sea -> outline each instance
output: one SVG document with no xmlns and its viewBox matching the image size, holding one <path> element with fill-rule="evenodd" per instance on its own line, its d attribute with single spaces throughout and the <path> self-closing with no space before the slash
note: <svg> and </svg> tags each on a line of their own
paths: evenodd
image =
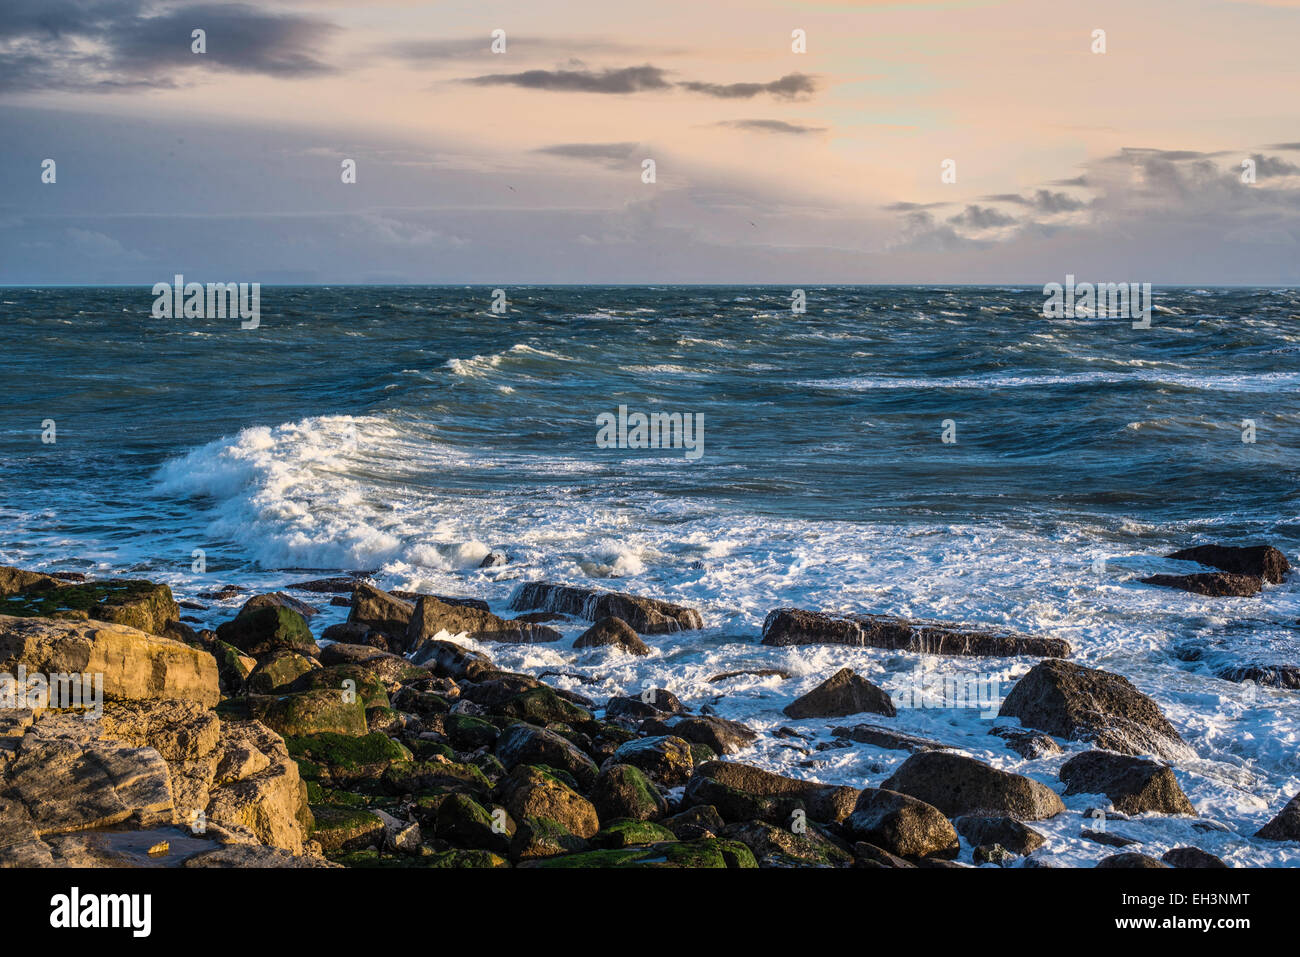
<svg viewBox="0 0 1300 957">
<path fill-rule="evenodd" d="M 941 695 L 889 718 L 790 720 L 781 709 L 844 666 L 900 696 L 948 681 L 980 681 L 1003 697 L 1035 660 L 938 657 L 830 646 L 761 646 L 762 621 L 775 608 L 887 613 L 1066 638 L 1077 662 L 1122 674 L 1157 702 L 1196 753 L 1174 770 L 1198 817 L 1138 817 L 1106 824 L 1145 854 L 1193 843 L 1239 866 L 1300 866 L 1300 847 L 1251 837 L 1300 789 L 1300 691 L 1223 677 L 1249 666 L 1300 666 L 1300 573 L 1252 598 L 1210 598 L 1140 583 L 1150 573 L 1206 570 L 1162 556 L 1196 543 L 1273 544 L 1300 565 L 1300 289 L 1155 287 L 1150 328 L 1117 318 L 1043 318 L 1044 290 L 1033 286 L 786 287 L 635 286 L 263 286 L 256 329 L 231 318 L 153 318 L 150 287 L 0 287 L 0 564 L 166 581 L 184 601 L 232 582 L 254 592 L 340 572 L 369 571 L 383 587 L 483 598 L 504 615 L 522 581 L 545 580 L 656 596 L 699 609 L 704 629 L 649 637 L 650 656 L 572 647 L 580 622 L 554 644 L 477 646 L 504 667 L 539 675 L 596 701 L 657 687 L 760 731 L 759 743 L 733 758 L 810 781 L 878 786 L 908 755 L 863 744 L 835 747 L 834 726 L 880 720 L 1056 787 L 1059 766 L 1085 745 L 1039 759 L 1022 759 L 989 729 L 1016 722 Z M 1080 835 L 1104 797 L 1068 796 L 1066 814 L 1032 825 L 1049 839 L 1040 855 L 1063 866 L 1088 866 L 1115 850 Z M 623 416 L 692 417 L 696 455 L 665 425 L 659 448 L 598 438 L 621 407 Z M 230 618 L 243 598 L 184 611 L 196 629 Z M 295 593 L 321 607 L 315 632 L 347 615 L 318 594 Z M 723 672 L 768 669 L 788 673 L 711 680 Z M 496 550 L 507 563 L 479 567 Z"/>
</svg>

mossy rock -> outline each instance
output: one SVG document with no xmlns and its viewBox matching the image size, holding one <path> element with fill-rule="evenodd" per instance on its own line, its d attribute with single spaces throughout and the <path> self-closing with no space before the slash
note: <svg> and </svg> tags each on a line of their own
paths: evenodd
<svg viewBox="0 0 1300 957">
<path fill-rule="evenodd" d="M 245 698 L 248 716 L 260 721 L 284 736 L 303 736 L 330 732 L 356 736 L 368 734 L 364 709 L 359 700 L 346 701 L 339 691 L 319 690 L 290 694 L 276 697 L 251 695 Z"/>
<path fill-rule="evenodd" d="M 423 792 L 456 792 L 482 796 L 491 792 L 491 783 L 475 765 L 451 762 L 414 760 L 393 763 L 382 774 L 380 785 L 389 794 L 415 794 Z"/>
<path fill-rule="evenodd" d="M 353 736 L 334 733 L 322 733 L 304 736 L 286 736 L 285 743 L 291 756 L 298 762 L 300 774 L 305 780 L 314 780 L 342 787 L 372 785 L 393 762 L 411 760 L 411 754 L 404 746 L 379 733 L 370 733 L 359 736 Z"/>
<path fill-rule="evenodd" d="M 248 655 L 259 657 L 283 649 L 314 657 L 319 654 L 319 649 L 303 616 L 287 607 L 263 605 L 242 612 L 233 619 L 218 626 L 217 637 Z"/>
<path fill-rule="evenodd" d="M 421 860 L 420 867 L 447 868 L 507 868 L 511 865 L 506 858 L 489 850 L 453 848 L 447 851 L 433 854 Z"/>
<path fill-rule="evenodd" d="M 318 690 L 346 691 L 353 692 L 364 708 L 391 706 L 385 686 L 374 674 L 362 667 L 354 664 L 340 664 L 309 671 L 301 675 L 294 684 L 292 690 L 296 692 Z"/>
<path fill-rule="evenodd" d="M 217 662 L 220 687 L 222 691 L 228 695 L 243 695 L 246 690 L 246 683 L 251 671 L 245 662 L 246 656 L 228 642 L 215 641 L 212 652 Z"/>
<path fill-rule="evenodd" d="M 704 839 L 699 841 L 657 844 L 646 847 L 598 850 L 566 855 L 529 862 L 523 866 L 554 868 L 703 868 L 713 869 L 736 868 L 756 868 L 757 864 L 748 848 L 739 842 L 714 839 Z"/>
<path fill-rule="evenodd" d="M 489 868 L 508 867 L 510 863 L 500 856 L 487 851 L 455 849 L 443 852 L 435 852 L 425 847 L 419 855 L 397 855 L 368 850 L 354 851 L 332 856 L 331 861 L 350 868 L 388 868 L 401 869 L 424 868 Z"/>
<path fill-rule="evenodd" d="M 663 843 L 676 842 L 678 838 L 670 831 L 661 825 L 648 821 L 623 819 L 612 821 L 605 825 L 591 842 L 599 848 L 615 849 Z"/>
<path fill-rule="evenodd" d="M 541 726 L 553 723 L 577 724 L 591 722 L 592 714 L 557 695 L 552 688 L 541 686 L 513 696 L 495 709 L 496 713 Z"/>
<path fill-rule="evenodd" d="M 441 757 L 454 762 L 456 757 L 453 749 L 443 742 L 419 738 L 407 738 L 407 745 L 416 760 L 425 761 L 432 760 L 436 757 Z"/>
<path fill-rule="evenodd" d="M 168 585 L 143 580 L 115 579 L 111 580 L 62 585 L 52 588 L 34 588 L 0 600 L 0 614 L 22 617 L 74 618 L 89 619 L 125 625 L 153 634 L 162 635 L 168 622 L 179 619 L 179 608 Z"/>
<path fill-rule="evenodd" d="M 316 669 L 317 665 L 309 658 L 296 652 L 282 649 L 263 658 L 247 677 L 245 685 L 249 692 L 263 695 L 285 691 L 304 675 Z"/>
<path fill-rule="evenodd" d="M 384 824 L 378 816 L 369 810 L 331 805 L 313 805 L 311 809 L 316 821 L 316 828 L 312 836 L 319 842 L 326 853 L 357 850 L 382 846 L 384 839 Z"/>
<path fill-rule="evenodd" d="M 491 780 L 495 781 L 505 776 L 508 772 L 500 760 L 494 754 L 486 753 L 474 759 L 472 763 L 476 766 Z"/>
<path fill-rule="evenodd" d="M 501 808 L 494 820 L 494 814 L 478 802 L 463 794 L 447 795 L 437 808 L 434 834 L 436 838 L 446 841 L 456 847 L 491 851 L 500 854 L 508 854 L 511 843 L 511 838 L 516 829 L 513 821 Z"/>
<path fill-rule="evenodd" d="M 322 805 L 332 805 L 349 808 L 360 808 L 369 807 L 374 799 L 371 795 L 340 789 L 335 789 L 314 780 L 306 780 L 308 801 L 311 806 Z M 302 766 L 300 762 L 299 767 L 301 775 Z"/>
<path fill-rule="evenodd" d="M 590 847 L 587 840 L 575 834 L 559 822 L 548 818 L 532 816 L 525 816 L 517 822 L 517 827 L 511 842 L 510 856 L 513 861 L 532 860 L 583 851 Z"/>
<path fill-rule="evenodd" d="M 368 729 L 373 733 L 396 734 L 404 727 L 404 720 L 401 713 L 388 706 L 371 706 L 366 708 L 366 719 Z"/>
<path fill-rule="evenodd" d="M 446 734 L 456 748 L 463 751 L 472 751 L 484 747 L 492 747 L 500 734 L 500 729 L 490 722 L 474 716 L 462 714 L 447 714 L 444 724 Z"/>
<path fill-rule="evenodd" d="M 609 764 L 600 772 L 591 790 L 590 798 L 602 819 L 630 818 L 636 820 L 653 820 L 664 816 L 667 810 L 667 803 L 640 769 L 628 764 Z"/>
<path fill-rule="evenodd" d="M 402 687 L 393 696 L 393 705 L 401 710 L 418 715 L 446 714 L 451 709 L 451 702 L 446 698 L 434 692 L 411 687 Z"/>
</svg>

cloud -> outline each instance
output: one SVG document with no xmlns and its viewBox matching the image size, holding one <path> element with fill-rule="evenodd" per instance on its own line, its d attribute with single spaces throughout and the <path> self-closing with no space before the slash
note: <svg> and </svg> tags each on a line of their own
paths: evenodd
<svg viewBox="0 0 1300 957">
<path fill-rule="evenodd" d="M 669 81 L 667 71 L 649 64 L 639 66 L 597 70 L 583 69 L 529 70 L 516 73 L 502 73 L 466 78 L 460 82 L 481 86 L 510 86 L 538 90 L 626 95 L 640 92 L 677 88 L 721 99 L 750 99 L 765 93 L 779 99 L 795 99 L 816 91 L 816 81 L 810 76 L 794 73 L 766 83 L 744 83 L 720 84 L 695 81 Z"/>
<path fill-rule="evenodd" d="M 573 143 L 571 144 L 558 144 L 540 148 L 536 152 L 567 158 L 597 162 L 613 166 L 624 166 L 630 159 L 638 144 L 634 143 Z"/>
<path fill-rule="evenodd" d="M 611 94 L 626 94 L 650 90 L 668 89 L 673 85 L 665 79 L 665 70 L 649 65 L 599 71 L 583 70 L 532 70 L 510 74 L 493 74 L 465 79 L 463 82 L 481 86 L 506 85 L 538 90 Z"/>
<path fill-rule="evenodd" d="M 1062 192 L 1055 192 L 1045 189 L 1038 189 L 1028 197 L 1018 194 L 995 194 L 982 197 L 983 201 L 1013 204 L 1030 208 L 1049 214 L 1075 211 L 1086 207 L 1085 202 Z"/>
<path fill-rule="evenodd" d="M 4 18 L 0 18 L 0 92 L 59 91 L 119 92 L 178 86 L 183 75 L 197 69 L 241 72 L 283 77 L 322 74 L 332 69 L 317 56 L 317 49 L 337 28 L 316 17 L 265 13 L 247 4 L 199 4 L 158 10 L 135 0 L 7 0 Z M 193 29 L 206 30 L 206 54 L 191 51 Z"/>
<path fill-rule="evenodd" d="M 767 83 L 741 82 L 743 83 L 721 84 L 690 81 L 679 83 L 681 87 L 690 91 L 724 99 L 749 99 L 762 94 L 768 94 L 781 99 L 792 99 L 812 94 L 818 88 L 815 79 L 805 74 L 793 73 Z"/>
<path fill-rule="evenodd" d="M 973 204 L 967 206 L 963 211 L 947 220 L 950 224 L 976 230 L 987 230 L 1016 224 L 1017 220 L 990 207 L 983 207 Z"/>
<path fill-rule="evenodd" d="M 714 125 L 719 126 L 758 132 L 803 135 L 825 132 L 826 128 L 789 123 L 784 121 L 765 119 L 745 119 L 739 120 L 722 121 Z"/>
</svg>

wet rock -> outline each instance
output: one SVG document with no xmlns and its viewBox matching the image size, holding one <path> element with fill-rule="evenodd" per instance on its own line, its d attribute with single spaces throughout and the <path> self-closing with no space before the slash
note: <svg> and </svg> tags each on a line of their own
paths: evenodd
<svg viewBox="0 0 1300 957">
<path fill-rule="evenodd" d="M 1210 597 L 1251 597 L 1262 591 L 1262 579 L 1253 576 L 1237 575 L 1223 572 L 1182 575 L 1158 574 L 1140 579 L 1140 583 L 1186 591 Z"/>
<path fill-rule="evenodd" d="M 962 815 L 953 822 L 957 832 L 972 846 L 999 845 L 1011 853 L 1022 856 L 1028 855 L 1044 845 L 1045 837 L 1012 817 L 1000 816 Z"/>
<path fill-rule="evenodd" d="M 509 563 L 509 559 L 505 552 L 501 551 L 493 551 L 485 555 L 478 567 L 481 568 L 486 568 L 502 566 Z"/>
<path fill-rule="evenodd" d="M 868 788 L 862 791 L 851 814 L 844 823 L 844 829 L 856 839 L 879 847 L 890 853 L 903 857 L 939 856 L 949 858 L 957 857 L 960 841 L 953 826 L 941 811 L 927 803 L 905 794 L 886 789 Z"/>
<path fill-rule="evenodd" d="M 764 668 L 728 671 L 714 675 L 707 679 L 709 683 L 717 683 L 735 677 L 741 676 L 764 677 L 778 677 L 783 680 L 789 679 L 792 675 L 784 669 Z"/>
<path fill-rule="evenodd" d="M 1283 553 L 1275 547 L 1265 545 L 1242 547 L 1208 544 L 1176 551 L 1166 558 L 1195 562 L 1230 573 L 1261 578 L 1265 581 L 1274 584 L 1280 584 L 1290 570 L 1289 562 Z"/>
<path fill-rule="evenodd" d="M 607 719 L 629 718 L 636 719 L 662 716 L 682 713 L 686 710 L 678 698 L 671 692 L 665 689 L 648 689 L 638 696 L 622 696 L 610 698 L 606 706 L 605 715 Z"/>
<path fill-rule="evenodd" d="M 1190 757 L 1193 753 L 1154 702 L 1121 676 L 1059 660 L 1048 660 L 1038 664 L 1019 680 L 1004 700 L 998 715 L 1017 718 L 1023 726 L 1068 739 L 1091 741 L 1099 748 L 1131 755 L 1151 754 L 1174 762 Z"/>
<path fill-rule="evenodd" d="M 1161 860 L 1172 867 L 1177 868 L 1201 868 L 1210 869 L 1229 868 L 1228 864 L 1218 857 L 1199 848 L 1188 846 L 1183 846 L 1170 849 L 1162 855 Z"/>
<path fill-rule="evenodd" d="M 1166 869 L 1168 865 L 1154 858 L 1135 852 L 1125 852 L 1104 858 L 1095 866 L 1100 869 Z"/>
<path fill-rule="evenodd" d="M 412 658 L 414 664 L 432 668 L 437 674 L 447 676 L 459 681 L 463 679 L 478 680 L 495 670 L 490 658 L 484 654 L 461 646 L 451 641 L 432 640 L 425 643 Z"/>
<path fill-rule="evenodd" d="M 723 830 L 725 823 L 715 807 L 708 805 L 699 805 L 664 819 L 661 823 L 675 834 L 679 840 L 686 841 L 715 837 Z"/>
<path fill-rule="evenodd" d="M 246 687 L 251 693 L 262 694 L 269 694 L 286 689 L 302 676 L 319 667 L 314 661 L 296 652 L 285 649 L 280 649 L 264 657 L 247 677 Z"/>
<path fill-rule="evenodd" d="M 876 685 L 856 674 L 850 668 L 844 668 L 783 709 L 783 713 L 792 718 L 839 717 L 852 714 L 867 712 L 893 717 L 897 714 L 888 694 Z"/>
<path fill-rule="evenodd" d="M 1256 837 L 1268 840 L 1289 841 L 1300 841 L 1300 792 L 1285 805 L 1285 806 L 1275 817 L 1256 833 Z"/>
<path fill-rule="evenodd" d="M 856 867 L 876 869 L 883 868 L 896 868 L 903 869 L 917 867 L 914 863 L 868 842 L 858 841 L 853 846 Z"/>
<path fill-rule="evenodd" d="M 773 610 L 764 621 L 762 644 L 779 646 L 817 644 L 833 644 L 860 647 L 875 647 L 921 653 L 946 655 L 1067 657 L 1071 652 L 1069 644 L 1063 640 L 1024 635 L 1006 631 L 971 629 L 940 622 L 914 621 L 894 616 L 878 615 L 837 615 L 790 608 Z"/>
<path fill-rule="evenodd" d="M 1218 673 L 1218 677 L 1240 683 L 1248 681 L 1262 687 L 1272 687 L 1293 690 L 1300 690 L 1300 667 L 1287 665 L 1251 665 L 1226 668 Z"/>
<path fill-rule="evenodd" d="M 1062 766 L 1059 773 L 1060 779 L 1066 786 L 1064 794 L 1068 796 L 1081 793 L 1104 794 L 1111 800 L 1115 808 L 1126 815 L 1147 812 L 1192 815 L 1196 812 L 1179 786 L 1171 768 L 1149 760 L 1102 751 L 1092 750 L 1073 757 Z"/>
<path fill-rule="evenodd" d="M 619 647 L 633 655 L 644 656 L 650 654 L 650 649 L 640 638 L 630 625 L 618 617 L 606 617 L 599 620 L 575 640 L 574 648 L 613 646 Z"/>
<path fill-rule="evenodd" d="M 455 636 L 463 635 L 476 641 L 526 644 L 558 641 L 562 636 L 559 631 L 545 626 L 503 619 L 488 611 L 462 604 L 449 604 L 431 596 L 423 596 L 417 601 L 405 633 L 404 651 L 420 651 L 424 644 L 442 633 Z"/>
<path fill-rule="evenodd" d="M 633 820 L 617 820 L 606 824 L 592 842 L 599 848 L 625 848 L 677 841 L 677 836 L 662 826 L 649 821 Z"/>
<path fill-rule="evenodd" d="M 706 745 L 716 754 L 733 754 L 748 747 L 759 737 L 756 733 L 741 723 L 707 715 L 669 719 L 667 726 L 671 733 L 690 742 Z"/>
<path fill-rule="evenodd" d="M 687 785 L 683 800 L 684 806 L 711 805 L 729 822 L 759 820 L 782 826 L 789 826 L 796 810 L 804 811 L 808 819 L 824 823 L 838 823 L 851 814 L 860 791 L 850 787 L 835 786 L 789 778 L 740 763 L 717 761 L 710 761 L 698 766 Z"/>
<path fill-rule="evenodd" d="M 940 751 L 912 754 L 881 787 L 910 795 L 936 807 L 948 816 L 953 816 L 982 812 L 1008 816 L 1023 820 L 1039 820 L 1051 817 L 1065 810 L 1061 800 L 1050 788 L 1023 776 L 1002 771 L 969 757 Z"/>
<path fill-rule="evenodd" d="M 498 798 L 517 823 L 512 850 L 512 857 L 523 859 L 564 852 L 585 847 L 585 841 L 596 836 L 599 830 L 599 819 L 595 808 L 590 802 L 557 778 L 535 767 L 519 766 L 514 769 L 498 790 Z"/>
<path fill-rule="evenodd" d="M 995 727 L 988 732 L 1004 739 L 1008 748 L 1027 759 L 1034 759 L 1060 753 L 1064 750 L 1055 740 L 1046 735 L 1004 727 Z"/>
<path fill-rule="evenodd" d="M 635 739 L 620 746 L 615 752 L 612 760 L 617 763 L 629 764 L 641 770 L 653 780 L 671 788 L 685 784 L 691 777 L 695 765 L 690 744 L 682 738 L 670 735 Z"/>
<path fill-rule="evenodd" d="M 591 758 L 566 738 L 554 732 L 522 723 L 512 725 L 503 732 L 497 742 L 494 751 L 497 757 L 508 771 L 522 765 L 547 765 L 569 773 L 584 786 L 591 786 L 597 774 L 597 767 Z"/>
<path fill-rule="evenodd" d="M 294 598 L 282 592 L 274 592 L 251 597 L 241 608 L 239 614 L 265 607 L 285 607 L 308 619 L 317 614 L 318 610 L 307 603 Z"/>
<path fill-rule="evenodd" d="M 1116 847 L 1125 847 L 1140 843 L 1133 839 L 1103 831 L 1096 831 L 1085 828 L 1080 831 L 1080 838 L 1104 845 Z"/>
<path fill-rule="evenodd" d="M 915 752 L 933 750 L 949 750 L 950 747 L 939 742 L 872 724 L 858 724 L 851 727 L 834 727 L 831 733 L 838 738 L 844 738 L 859 743 L 869 744 L 883 749 Z"/>
<path fill-rule="evenodd" d="M 250 695 L 246 700 L 248 716 L 260 721 L 282 735 L 300 736 L 328 732 L 350 735 L 364 735 L 368 732 L 364 704 L 357 698 L 349 700 L 339 691 L 322 689 L 279 696 L 266 696 Z"/>
<path fill-rule="evenodd" d="M 815 867 L 822 868 L 847 866 L 853 859 L 852 854 L 827 836 L 816 825 L 805 825 L 797 831 L 758 821 L 751 821 L 726 825 L 720 833 L 720 837 L 741 842 L 750 849 L 759 867 Z"/>
<path fill-rule="evenodd" d="M 973 852 L 973 861 L 977 864 L 991 863 L 1000 866 L 1004 866 L 1014 860 L 1016 855 L 1001 845 L 995 844 L 984 844 L 976 847 Z"/>
<path fill-rule="evenodd" d="M 404 643 L 406 634 L 414 609 L 413 605 L 377 588 L 367 582 L 357 582 L 354 588 L 348 623 L 361 624 L 381 633 L 391 642 Z"/>
<path fill-rule="evenodd" d="M 314 657 L 319 654 L 319 649 L 304 618 L 292 609 L 283 606 L 267 605 L 242 612 L 233 619 L 217 627 L 217 638 L 258 659 L 277 650 L 287 650 Z"/>
<path fill-rule="evenodd" d="M 295 583 L 283 586 L 290 589 L 318 593 L 351 594 L 360 579 L 352 577 L 332 577 Z"/>
<path fill-rule="evenodd" d="M 667 810 L 666 801 L 650 783 L 640 769 L 630 764 L 615 763 L 606 765 L 597 776 L 589 798 L 598 811 L 600 819 L 605 821 L 625 818 L 638 821 L 652 821 L 663 817 Z"/>
<path fill-rule="evenodd" d="M 656 599 L 616 592 L 605 592 L 594 589 L 561 585 L 545 582 L 532 582 L 522 586 L 512 599 L 511 608 L 516 611 L 543 610 L 557 612 L 593 621 L 612 616 L 622 619 L 640 634 L 659 634 L 704 627 L 697 610 Z"/>
</svg>

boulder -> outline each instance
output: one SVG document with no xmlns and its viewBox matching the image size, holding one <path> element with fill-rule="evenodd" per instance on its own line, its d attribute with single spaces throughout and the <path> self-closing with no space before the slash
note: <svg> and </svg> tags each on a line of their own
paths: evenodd
<svg viewBox="0 0 1300 957">
<path fill-rule="evenodd" d="M 639 695 L 611 697 L 606 704 L 605 717 L 610 720 L 621 718 L 635 719 L 664 716 L 682 713 L 686 710 L 678 698 L 671 692 L 665 689 L 647 689 Z"/>
<path fill-rule="evenodd" d="M 1257 832 L 1255 836 L 1262 839 L 1280 841 L 1300 841 L 1300 792 L 1283 807 L 1276 816 Z"/>
<path fill-rule="evenodd" d="M 541 625 L 503 619 L 488 611 L 461 604 L 449 604 L 431 596 L 423 596 L 418 599 L 404 634 L 403 651 L 419 651 L 423 645 L 441 633 L 454 636 L 463 635 L 477 641 L 525 644 L 554 642 L 563 636 L 558 630 Z"/>
<path fill-rule="evenodd" d="M 784 607 L 770 612 L 763 625 L 762 644 L 776 646 L 830 644 L 881 648 L 937 655 L 1067 657 L 1072 649 L 1065 640 L 1031 636 L 1000 630 L 972 629 L 940 622 L 915 621 L 889 615 L 838 615 Z"/>
<path fill-rule="evenodd" d="M 705 869 L 756 868 L 757 864 L 750 850 L 741 842 L 718 839 L 704 839 L 690 842 L 670 842 L 641 847 L 596 850 L 569 854 L 531 862 L 523 866 L 550 868 L 602 868 Z"/>
<path fill-rule="evenodd" d="M 804 811 L 808 819 L 825 823 L 838 823 L 851 814 L 858 797 L 858 789 L 793 779 L 747 765 L 732 762 L 708 761 L 696 767 L 683 796 L 683 806 L 712 805 L 727 822 L 761 820 L 780 826 L 789 826 L 796 810 Z"/>
<path fill-rule="evenodd" d="M 591 791 L 590 798 L 598 813 L 601 820 L 629 819 L 639 821 L 653 821 L 663 817 L 667 809 L 665 800 L 637 767 L 629 764 L 614 763 L 605 765 L 598 775 Z"/>
<path fill-rule="evenodd" d="M 274 592 L 251 597 L 241 608 L 239 614 L 265 607 L 285 607 L 308 619 L 316 615 L 319 611 L 309 604 L 294 598 L 282 592 Z"/>
<path fill-rule="evenodd" d="M 47 574 L 19 569 L 11 566 L 0 566 L 0 597 L 6 597 L 24 592 L 45 590 L 59 587 L 62 583 L 59 579 Z"/>
<path fill-rule="evenodd" d="M 1090 750 L 1072 758 L 1061 767 L 1059 777 L 1066 786 L 1064 794 L 1068 796 L 1081 793 L 1107 795 L 1115 809 L 1125 814 L 1152 812 L 1162 814 L 1193 815 L 1195 810 L 1179 786 L 1171 768 L 1149 760 L 1098 750 Z"/>
<path fill-rule="evenodd" d="M 1140 583 L 1186 591 L 1210 597 L 1251 597 L 1262 591 L 1262 579 L 1253 576 L 1237 575 L 1223 572 L 1182 575 L 1158 574 L 1140 579 Z"/>
<path fill-rule="evenodd" d="M 693 743 L 706 745 L 717 754 L 725 755 L 734 753 L 750 746 L 759 737 L 756 733 L 741 723 L 707 715 L 699 716 L 685 716 L 669 720 L 666 725 L 670 733 Z"/>
<path fill-rule="evenodd" d="M 726 825 L 720 833 L 721 838 L 738 841 L 750 849 L 759 867 L 769 868 L 812 867 L 823 868 L 848 866 L 853 860 L 852 854 L 826 835 L 816 825 L 809 825 L 796 831 L 759 821 L 751 821 Z"/>
<path fill-rule="evenodd" d="M 932 750 L 949 750 L 950 747 L 939 742 L 873 724 L 858 724 L 851 727 L 834 727 L 831 732 L 834 737 L 847 739 L 859 743 L 869 744 L 887 750 L 901 750 L 913 752 Z"/>
<path fill-rule="evenodd" d="M 1262 545 L 1243 547 L 1226 546 L 1215 544 L 1207 544 L 1177 551 L 1165 557 L 1172 559 L 1190 561 L 1229 573 L 1257 577 L 1273 584 L 1280 584 L 1291 568 L 1285 555 L 1275 547 Z"/>
<path fill-rule="evenodd" d="M 1193 753 L 1154 702 L 1120 675 L 1059 660 L 1048 660 L 1039 663 L 1020 679 L 1003 701 L 998 715 L 1017 718 L 1023 726 L 1068 739 L 1089 741 L 1099 748 L 1130 755 L 1150 754 L 1171 761 L 1189 758 Z"/>
<path fill-rule="evenodd" d="M 297 652 L 286 649 L 280 649 L 265 656 L 254 668 L 245 681 L 248 691 L 258 694 L 270 694 L 286 689 L 304 675 L 319 667 L 313 660 Z"/>
<path fill-rule="evenodd" d="M 1218 677 L 1231 681 L 1241 683 L 1248 681 L 1262 687 L 1273 687 L 1291 690 L 1300 690 L 1300 666 L 1278 664 L 1280 665 L 1248 665 L 1224 668 L 1217 673 Z"/>
<path fill-rule="evenodd" d="M 1229 867 L 1222 859 L 1199 848 L 1188 846 L 1171 848 L 1161 856 L 1161 861 L 1174 868 L 1187 869 L 1225 869 Z"/>
<path fill-rule="evenodd" d="M 248 835 L 259 844 L 282 849 L 296 855 L 303 853 L 304 843 L 314 823 L 307 801 L 307 787 L 300 777 L 297 763 L 291 759 L 282 737 L 258 722 L 227 721 L 222 724 L 218 751 L 237 758 L 223 766 L 219 781 L 214 784 L 206 813 L 207 821 Z"/>
<path fill-rule="evenodd" d="M 844 823 L 845 830 L 855 839 L 869 843 L 901 857 L 915 858 L 933 856 L 956 858 L 959 848 L 959 839 L 952 825 L 941 811 L 929 804 L 908 795 L 887 789 L 869 788 L 863 790 L 857 800 L 853 811 Z"/>
<path fill-rule="evenodd" d="M 888 694 L 878 686 L 856 674 L 850 668 L 844 668 L 784 708 L 783 713 L 792 718 L 840 717 L 852 714 L 867 712 L 893 717 L 897 714 Z"/>
<path fill-rule="evenodd" d="M 588 786 L 594 781 L 598 770 L 591 758 L 569 740 L 558 733 L 523 723 L 510 725 L 499 737 L 493 752 L 508 771 L 522 765 L 546 765 L 569 773 L 584 786 Z"/>
<path fill-rule="evenodd" d="M 532 582 L 522 586 L 511 601 L 511 609 L 517 611 L 544 610 L 595 621 L 611 616 L 623 619 L 639 634 L 657 634 L 703 628 L 699 611 L 660 600 L 616 592 L 604 592 L 595 589 L 567 586 L 544 582 Z"/>
<path fill-rule="evenodd" d="M 198 649 L 127 626 L 91 622 L 61 621 L 0 616 L 0 673 L 15 674 L 20 663 L 29 673 L 56 674 L 103 674 L 103 693 L 106 699 L 149 699 L 166 698 L 192 701 L 211 708 L 220 698 L 217 664 L 212 655 Z"/>
<path fill-rule="evenodd" d="M 690 743 L 679 737 L 670 735 L 635 739 L 619 746 L 611 759 L 615 763 L 628 764 L 638 768 L 653 780 L 670 788 L 686 784 L 692 775 L 694 764 Z"/>
<path fill-rule="evenodd" d="M 716 809 L 710 805 L 699 805 L 662 820 L 662 824 L 671 831 L 679 840 L 686 841 L 715 837 L 724 829 L 725 823 Z"/>
<path fill-rule="evenodd" d="M 404 642 L 406 633 L 414 611 L 414 605 L 389 594 L 364 581 L 355 584 L 348 622 L 354 624 L 362 624 L 385 635 L 390 641 Z"/>
<path fill-rule="evenodd" d="M 575 640 L 574 648 L 583 648 L 609 646 L 616 646 L 629 653 L 638 656 L 646 656 L 651 651 L 627 622 L 617 617 L 606 617 L 599 620 Z"/>
<path fill-rule="evenodd" d="M 490 658 L 484 654 L 461 646 L 451 641 L 437 640 L 429 640 L 413 655 L 412 662 L 416 665 L 432 668 L 435 674 L 452 678 L 458 681 L 465 679 L 478 681 L 495 670 Z"/>
<path fill-rule="evenodd" d="M 300 736 L 328 732 L 351 735 L 365 735 L 368 731 L 365 714 L 365 707 L 360 699 L 347 700 L 340 691 L 323 689 L 280 696 L 247 696 L 248 715 L 283 735 Z"/>
<path fill-rule="evenodd" d="M 265 605 L 243 611 L 233 619 L 217 626 L 218 639 L 257 659 L 279 650 L 288 650 L 312 657 L 319 655 L 319 648 L 304 618 L 291 608 L 275 605 Z"/>
<path fill-rule="evenodd" d="M 1014 818 L 1001 816 L 965 815 L 957 818 L 953 823 L 957 831 L 971 846 L 998 845 L 1014 855 L 1026 856 L 1044 845 L 1045 837 Z"/>
<path fill-rule="evenodd" d="M 914 753 L 880 787 L 910 795 L 936 807 L 950 817 L 978 812 L 989 812 L 1022 820 L 1042 820 L 1060 813 L 1065 809 L 1059 797 L 1050 788 L 1026 777 L 997 769 L 967 756 L 941 751 Z"/>
<path fill-rule="evenodd" d="M 593 838 L 599 832 L 599 819 L 595 808 L 590 802 L 557 778 L 537 768 L 524 765 L 516 767 L 498 789 L 498 798 L 518 824 L 530 819 L 540 819 L 556 823 L 569 833 L 583 839 Z"/>
</svg>

